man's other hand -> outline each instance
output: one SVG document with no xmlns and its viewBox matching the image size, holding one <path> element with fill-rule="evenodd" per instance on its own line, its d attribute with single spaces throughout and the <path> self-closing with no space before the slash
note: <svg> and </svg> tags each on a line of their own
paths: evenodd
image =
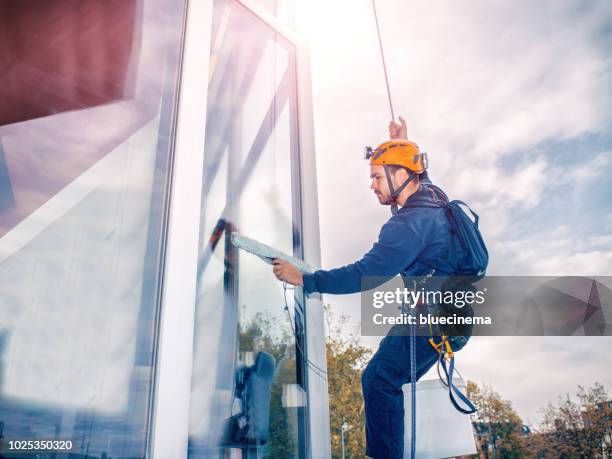
<svg viewBox="0 0 612 459">
<path fill-rule="evenodd" d="M 389 124 L 389 135 L 390 139 L 407 139 L 407 128 L 405 120 L 401 116 L 399 117 L 400 125 L 392 120 Z"/>
<path fill-rule="evenodd" d="M 277 279 L 281 280 L 293 285 L 299 286 L 303 286 L 303 275 L 295 266 L 288 262 L 280 259 L 275 259 L 273 262 L 273 272 Z"/>
</svg>

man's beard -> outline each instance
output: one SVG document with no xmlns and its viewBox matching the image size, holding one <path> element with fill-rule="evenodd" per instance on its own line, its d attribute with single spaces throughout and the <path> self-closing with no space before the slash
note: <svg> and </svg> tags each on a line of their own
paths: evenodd
<svg viewBox="0 0 612 459">
<path fill-rule="evenodd" d="M 382 193 L 376 193 L 376 195 L 381 205 L 390 205 L 392 201 L 391 197 L 382 195 Z"/>
</svg>

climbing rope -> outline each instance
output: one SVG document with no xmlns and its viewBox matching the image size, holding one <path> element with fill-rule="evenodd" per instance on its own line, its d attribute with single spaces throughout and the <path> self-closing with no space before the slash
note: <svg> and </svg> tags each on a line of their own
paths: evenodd
<svg viewBox="0 0 612 459">
<path fill-rule="evenodd" d="M 392 121 L 395 121 L 394 111 L 392 101 L 390 89 L 386 64 L 385 60 L 383 47 L 378 18 L 377 13 L 376 7 L 375 0 L 372 0 L 372 4 L 374 16 L 375 21 L 377 30 L 380 52 L 382 60 L 383 67 L 385 78 L 387 92 L 390 109 Z"/>
<path fill-rule="evenodd" d="M 287 314 L 289 323 L 290 323 L 292 333 L 294 337 L 297 348 L 307 366 L 318 376 L 327 383 L 327 371 L 314 363 L 307 358 L 305 353 L 300 344 L 300 339 L 294 326 L 294 322 L 292 317 L 290 313 L 287 298 L 287 290 L 294 290 L 294 288 L 287 287 L 287 282 L 283 280 L 283 288 L 284 306 L 283 308 Z"/>
<path fill-rule="evenodd" d="M 411 387 L 411 459 L 416 459 L 416 322 L 414 319 L 410 327 L 410 343 Z M 415 312 L 413 308 L 413 317 Z"/>
</svg>

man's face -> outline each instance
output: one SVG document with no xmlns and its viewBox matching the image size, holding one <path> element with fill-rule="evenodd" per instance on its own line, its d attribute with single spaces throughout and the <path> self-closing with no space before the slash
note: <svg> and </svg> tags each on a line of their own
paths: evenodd
<svg viewBox="0 0 612 459">
<path fill-rule="evenodd" d="M 370 168 L 370 177 L 372 181 L 370 187 L 374 192 L 378 199 L 380 204 L 385 205 L 389 205 L 391 202 L 391 197 L 386 176 L 385 174 L 384 167 L 380 165 L 371 165 Z M 393 173 L 392 175 L 392 182 L 393 180 Z"/>
<path fill-rule="evenodd" d="M 381 205 L 390 205 L 392 202 L 391 194 L 384 169 L 384 166 L 379 165 L 370 166 L 370 177 L 372 181 L 370 188 L 374 191 Z M 390 172 L 391 177 L 391 181 L 395 190 L 399 189 L 404 182 L 409 178 L 407 171 L 402 168 L 397 168 L 396 170 Z"/>
</svg>

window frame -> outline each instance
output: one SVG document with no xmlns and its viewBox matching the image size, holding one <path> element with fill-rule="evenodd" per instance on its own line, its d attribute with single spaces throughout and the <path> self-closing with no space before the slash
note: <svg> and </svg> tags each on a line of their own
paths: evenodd
<svg viewBox="0 0 612 459">
<path fill-rule="evenodd" d="M 204 153 L 211 37 L 214 0 L 188 1 L 182 63 L 171 189 L 162 303 L 158 337 L 148 456 L 155 458 L 187 457 L 196 296 L 201 202 L 203 179 Z M 291 152 L 293 158 L 298 157 L 299 192 L 293 195 L 293 207 L 302 217 L 295 220 L 301 223 L 301 248 L 293 247 L 312 266 L 320 266 L 320 243 L 310 63 L 306 42 L 299 29 L 291 30 L 254 0 L 233 0 L 295 47 L 296 82 L 292 91 L 296 91 L 296 112 L 297 152 Z M 306 441 L 306 458 L 331 458 L 327 382 L 307 366 L 304 381 L 308 393 Z M 305 298 L 302 312 L 306 358 L 316 366 L 326 368 L 326 358 L 323 307 L 320 294 Z M 304 298 L 301 289 L 296 289 L 296 297 Z M 298 1 L 295 11 L 299 14 Z"/>
</svg>

